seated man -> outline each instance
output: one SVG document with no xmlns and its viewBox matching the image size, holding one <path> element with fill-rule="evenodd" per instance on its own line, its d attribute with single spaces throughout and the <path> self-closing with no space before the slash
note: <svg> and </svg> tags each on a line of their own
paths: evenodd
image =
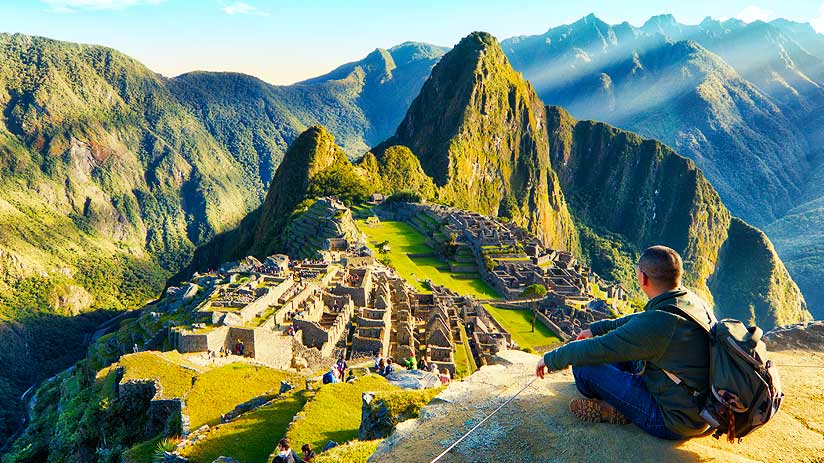
<svg viewBox="0 0 824 463">
<path fill-rule="evenodd" d="M 543 379 L 546 370 L 561 370 L 571 365 L 577 388 L 586 398 L 572 399 L 570 409 L 575 416 L 586 421 L 620 423 L 632 422 L 651 435 L 664 439 L 679 440 L 703 434 L 709 427 L 699 414 L 700 399 L 708 393 L 709 371 L 708 333 L 694 321 L 679 315 L 679 309 L 710 325 L 715 321 L 714 315 L 701 298 L 681 286 L 682 260 L 676 251 L 663 246 L 653 246 L 644 251 L 638 263 L 637 276 L 641 289 L 650 299 L 641 312 L 616 319 L 604 320 L 591 324 L 590 328 L 581 332 L 576 340 L 548 353 L 537 363 L 536 374 Z"/>
</svg>

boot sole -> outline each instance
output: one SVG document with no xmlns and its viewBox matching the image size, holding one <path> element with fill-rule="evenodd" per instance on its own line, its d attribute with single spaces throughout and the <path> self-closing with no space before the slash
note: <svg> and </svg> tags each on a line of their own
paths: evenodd
<svg viewBox="0 0 824 463">
<path fill-rule="evenodd" d="M 585 422 L 598 423 L 621 424 L 628 424 L 629 422 L 622 414 L 610 406 L 607 410 L 602 406 L 602 402 L 594 399 L 583 399 L 577 398 L 570 401 L 569 406 L 570 410 L 574 416 Z"/>
</svg>

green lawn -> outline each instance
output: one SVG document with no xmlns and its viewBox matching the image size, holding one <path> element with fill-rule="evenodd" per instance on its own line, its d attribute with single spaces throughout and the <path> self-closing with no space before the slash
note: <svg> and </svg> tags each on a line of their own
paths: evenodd
<svg viewBox="0 0 824 463">
<path fill-rule="evenodd" d="M 303 391 L 285 396 L 270 405 L 252 411 L 229 423 L 217 426 L 211 430 L 206 439 L 186 448 L 184 455 L 194 463 L 210 463 L 219 456 L 230 456 L 242 463 L 266 463 L 270 454 L 274 451 L 278 441 L 284 436 L 292 419 L 305 405 L 307 398 Z"/>
<path fill-rule="evenodd" d="M 191 429 L 196 429 L 204 424 L 214 424 L 219 422 L 221 414 L 231 411 L 235 406 L 272 390 L 276 393 L 282 380 L 290 379 L 295 385 L 295 376 L 289 373 L 265 367 L 238 362 L 217 368 L 201 374 L 186 397 Z"/>
<path fill-rule="evenodd" d="M 547 347 L 561 342 L 560 338 L 538 320 L 536 320 L 534 334 L 532 331 L 532 316 L 531 311 L 525 310 L 509 310 L 496 308 L 489 304 L 484 306 L 495 319 L 511 334 L 513 341 L 521 347 L 530 347 L 539 351 L 543 351 Z"/>
<path fill-rule="evenodd" d="M 468 338 L 464 327 L 462 324 L 460 328 L 462 345 L 456 345 L 455 356 L 456 374 L 456 378 L 459 379 L 466 377 L 475 372 L 477 368 L 475 361 L 468 343 Z"/>
<path fill-rule="evenodd" d="M 340 443 L 348 442 L 357 438 L 361 421 L 362 409 L 362 392 L 396 391 L 401 389 L 388 382 L 382 377 L 375 375 L 369 375 L 358 379 L 352 383 L 325 384 L 306 405 L 296 418 L 294 422 L 287 432 L 287 436 L 295 448 L 300 448 L 303 444 L 308 443 L 315 449 L 321 449 L 330 440 Z"/>
<path fill-rule="evenodd" d="M 388 254 L 390 265 L 396 269 L 398 273 L 420 291 L 427 292 L 422 284 L 427 278 L 436 284 L 444 286 L 461 294 L 473 296 L 480 299 L 496 299 L 500 297 L 495 292 L 487 283 L 479 278 L 473 279 L 461 279 L 460 275 L 440 269 L 447 265 L 434 257 L 420 257 L 410 258 L 407 254 L 416 254 L 431 253 L 432 249 L 426 245 L 424 236 L 405 222 L 391 221 L 382 221 L 378 224 L 373 226 L 366 225 L 365 221 L 359 221 L 359 227 L 366 234 L 371 245 L 388 240 L 391 249 Z"/>
<path fill-rule="evenodd" d="M 192 377 L 197 376 L 198 372 L 167 359 L 163 354 L 158 352 L 148 351 L 123 356 L 118 363 L 124 370 L 123 381 L 140 380 L 158 380 L 161 385 L 163 398 L 183 397 L 192 387 Z"/>
</svg>

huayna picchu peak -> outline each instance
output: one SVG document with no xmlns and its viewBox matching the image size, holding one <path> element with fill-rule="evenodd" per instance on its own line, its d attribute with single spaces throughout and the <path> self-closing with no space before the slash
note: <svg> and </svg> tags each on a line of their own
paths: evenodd
<svg viewBox="0 0 824 463">
<path fill-rule="evenodd" d="M 188 4 L 158 1 L 43 1 L 41 6 L 0 4 L 0 15 L 48 35 L 59 12 L 60 30 L 104 40 L 129 33 L 140 39 L 128 48 L 153 68 L 112 48 L 0 31 L 0 463 L 333 463 L 521 461 L 817 462 L 824 449 L 824 399 L 817 393 L 824 359 L 824 310 L 823 153 L 824 39 L 819 24 L 785 20 L 751 5 L 736 15 L 727 4 L 702 5 L 698 25 L 617 3 L 589 13 L 576 4 L 533 4 L 523 14 L 580 19 L 500 41 L 490 33 L 460 31 L 468 23 L 515 31 L 513 9 L 448 2 L 429 9 L 400 3 L 377 14 L 360 2 L 299 8 L 253 1 Z M 464 36 L 452 48 L 405 40 L 413 28 L 417 39 Z M 178 37 L 157 26 L 158 19 L 186 22 Z"/>
<path fill-rule="evenodd" d="M 506 217 L 528 228 L 555 248 L 577 250 L 577 238 L 565 200 L 549 161 L 546 127 L 543 105 L 528 82 L 518 73 L 513 70 L 495 38 L 487 33 L 475 32 L 463 39 L 439 61 L 398 128 L 396 134 L 377 148 L 393 145 L 405 145 L 419 157 L 424 170 L 440 188 L 439 200 L 486 214 Z"/>
</svg>

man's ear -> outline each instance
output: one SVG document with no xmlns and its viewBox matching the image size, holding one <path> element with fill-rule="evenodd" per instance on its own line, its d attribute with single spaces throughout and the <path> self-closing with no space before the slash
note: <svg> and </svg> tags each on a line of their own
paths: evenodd
<svg viewBox="0 0 824 463">
<path fill-rule="evenodd" d="M 647 285 L 649 280 L 648 275 L 643 272 L 644 271 L 639 271 L 640 280 L 639 282 L 642 287 Z"/>
</svg>

